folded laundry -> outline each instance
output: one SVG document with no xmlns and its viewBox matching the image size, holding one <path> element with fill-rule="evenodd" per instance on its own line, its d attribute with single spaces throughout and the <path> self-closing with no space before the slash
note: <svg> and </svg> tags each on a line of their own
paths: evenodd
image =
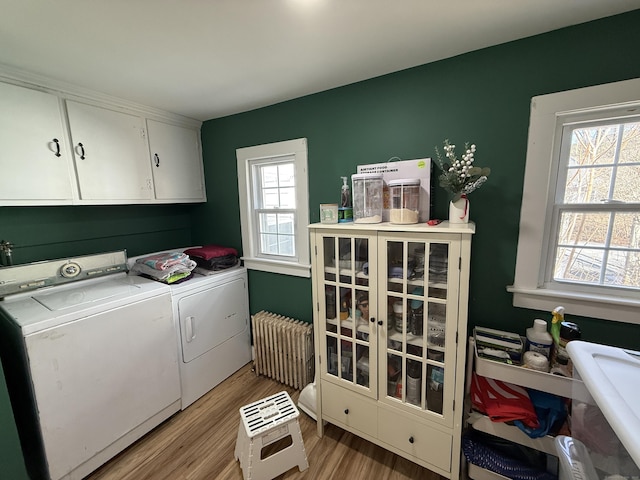
<svg viewBox="0 0 640 480">
<path fill-rule="evenodd" d="M 191 257 L 201 258 L 205 260 L 209 260 L 213 258 L 223 257 L 230 255 L 238 257 L 238 253 L 236 249 L 231 247 L 227 247 L 216 245 L 206 245 L 206 246 L 191 248 L 184 251 L 185 254 Z"/>
<path fill-rule="evenodd" d="M 471 392 L 471 398 L 474 408 L 486 414 L 495 422 L 506 422 L 518 420 L 531 429 L 536 429 L 540 426 L 536 412 L 526 389 L 519 386 L 497 380 L 483 377 L 474 373 L 472 377 Z"/>
<path fill-rule="evenodd" d="M 539 424 L 538 428 L 532 428 L 517 419 L 514 424 L 530 437 L 535 438 L 543 437 L 561 426 L 567 416 L 565 401 L 560 397 L 556 395 L 531 389 L 527 389 L 531 401 L 534 407 Z"/>
<path fill-rule="evenodd" d="M 188 255 L 178 252 L 165 253 L 155 254 L 139 258 L 136 261 L 130 268 L 130 274 L 139 275 L 145 275 L 153 279 L 167 283 L 174 283 L 179 280 L 188 277 L 197 265 L 195 261 L 191 260 Z"/>
<path fill-rule="evenodd" d="M 141 263 L 157 270 L 166 270 L 173 266 L 182 264 L 189 259 L 188 255 L 180 252 L 172 252 L 168 253 L 161 253 L 139 258 L 135 263 Z"/>
<path fill-rule="evenodd" d="M 239 263 L 239 259 L 237 250 L 231 247 L 226 247 L 215 245 L 208 245 L 201 247 L 193 248 L 185 250 L 185 254 L 189 255 L 189 257 L 196 261 L 198 267 L 209 270 L 223 270 L 234 266 Z"/>
<path fill-rule="evenodd" d="M 183 273 L 189 274 L 196 266 L 196 262 L 191 260 L 187 260 L 188 263 L 183 263 L 176 265 L 174 265 L 164 270 L 155 269 L 143 263 L 135 263 L 130 270 L 130 274 L 139 275 L 143 274 L 157 280 L 164 281 L 175 275 Z"/>
<path fill-rule="evenodd" d="M 557 480 L 558 476 L 546 471 L 546 460 L 541 452 L 534 452 L 529 448 L 517 445 L 487 434 L 470 430 L 464 433 L 462 440 L 462 450 L 468 462 L 512 480 Z"/>
</svg>

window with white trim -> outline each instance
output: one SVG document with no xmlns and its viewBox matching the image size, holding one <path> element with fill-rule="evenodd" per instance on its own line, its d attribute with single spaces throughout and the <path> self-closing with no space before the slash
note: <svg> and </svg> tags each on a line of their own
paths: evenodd
<svg viewBox="0 0 640 480">
<path fill-rule="evenodd" d="M 640 79 L 626 81 L 532 98 L 531 116 L 516 268 L 514 284 L 506 288 L 514 294 L 514 306 L 549 311 L 561 304 L 572 314 L 640 324 L 637 312 L 640 305 Z"/>
<path fill-rule="evenodd" d="M 307 153 L 306 138 L 288 141 L 236 149 L 240 202 L 241 223 L 243 244 L 243 260 L 247 268 L 277 273 L 306 277 L 310 277 L 310 262 L 307 226 L 309 222 L 308 204 Z"/>
</svg>

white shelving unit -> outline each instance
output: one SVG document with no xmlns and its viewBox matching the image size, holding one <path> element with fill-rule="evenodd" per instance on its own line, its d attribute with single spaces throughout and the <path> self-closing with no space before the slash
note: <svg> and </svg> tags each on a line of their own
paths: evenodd
<svg viewBox="0 0 640 480">
<path fill-rule="evenodd" d="M 469 356 L 467 382 L 467 393 L 469 389 L 471 373 L 474 369 L 478 375 L 553 394 L 567 398 L 572 398 L 573 382 L 579 381 L 571 378 L 564 377 L 485 359 L 478 356 L 473 337 L 469 337 Z M 477 412 L 472 412 L 469 405 L 469 413 L 467 417 L 467 424 L 474 429 L 545 453 L 550 455 L 557 456 L 553 436 L 549 435 L 538 438 L 531 438 L 515 426 L 493 421 L 488 417 Z M 474 480 L 484 480 L 505 479 L 505 477 L 472 464 L 468 464 L 468 477 Z"/>
</svg>

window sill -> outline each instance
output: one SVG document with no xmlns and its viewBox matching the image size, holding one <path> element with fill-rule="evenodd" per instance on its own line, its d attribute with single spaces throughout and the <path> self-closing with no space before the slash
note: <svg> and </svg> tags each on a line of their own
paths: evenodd
<svg viewBox="0 0 640 480">
<path fill-rule="evenodd" d="M 640 319 L 637 314 L 640 306 L 640 301 L 628 298 L 604 296 L 537 288 L 524 288 L 513 286 L 508 286 L 506 291 L 513 292 L 513 306 L 550 312 L 559 305 L 563 306 L 568 314 L 635 324 L 640 324 Z"/>
<path fill-rule="evenodd" d="M 304 265 L 258 258 L 242 257 L 245 267 L 250 270 L 255 270 L 286 275 L 310 278 L 311 276 L 311 265 Z"/>
</svg>

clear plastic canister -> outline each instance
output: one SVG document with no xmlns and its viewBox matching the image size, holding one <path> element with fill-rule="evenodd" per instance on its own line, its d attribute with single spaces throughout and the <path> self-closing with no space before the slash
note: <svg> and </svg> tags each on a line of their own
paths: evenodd
<svg viewBox="0 0 640 480">
<path fill-rule="evenodd" d="M 353 174 L 352 179 L 353 215 L 354 223 L 380 223 L 382 220 L 382 209 L 383 179 L 381 174 Z"/>
<path fill-rule="evenodd" d="M 388 181 L 389 192 L 391 201 L 390 208 L 390 223 L 397 224 L 411 224 L 418 223 L 419 215 L 420 183 L 420 179 L 400 179 Z"/>
</svg>

